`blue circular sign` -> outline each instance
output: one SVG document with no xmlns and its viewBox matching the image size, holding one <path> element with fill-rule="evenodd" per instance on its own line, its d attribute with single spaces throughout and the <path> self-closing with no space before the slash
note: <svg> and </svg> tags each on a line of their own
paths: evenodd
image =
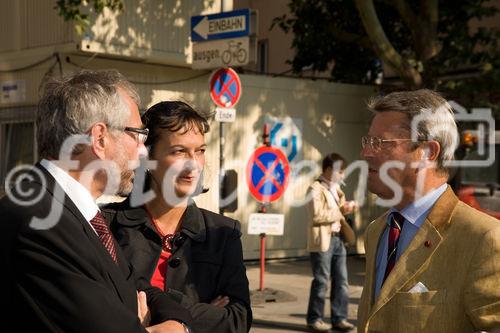
<svg viewBox="0 0 500 333">
<path fill-rule="evenodd" d="M 210 95 L 214 103 L 219 106 L 225 108 L 230 108 L 234 106 L 238 102 L 241 95 L 241 82 L 238 75 L 233 69 L 229 68 L 223 68 L 214 72 L 210 80 Z"/>
<path fill-rule="evenodd" d="M 279 199 L 284 192 L 288 184 L 290 169 L 288 161 L 286 157 L 281 150 L 271 147 L 264 146 L 256 149 L 248 161 L 246 174 L 247 178 L 247 184 L 251 193 L 258 201 L 265 202 L 271 202 Z"/>
</svg>

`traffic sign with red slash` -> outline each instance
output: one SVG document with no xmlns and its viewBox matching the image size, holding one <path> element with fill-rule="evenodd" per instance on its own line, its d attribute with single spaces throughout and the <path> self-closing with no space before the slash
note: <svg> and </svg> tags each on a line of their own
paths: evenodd
<svg viewBox="0 0 500 333">
<path fill-rule="evenodd" d="M 212 75 L 210 81 L 210 95 L 214 103 L 218 106 L 224 108 L 231 108 L 235 106 L 239 100 L 241 93 L 241 82 L 236 72 L 231 68 L 222 68 L 215 71 Z"/>
<path fill-rule="evenodd" d="M 251 194 L 260 202 L 267 203 L 278 200 L 284 193 L 288 184 L 290 172 L 290 168 L 288 160 L 281 150 L 274 147 L 267 146 L 263 146 L 256 149 L 249 159 L 247 164 L 246 175 L 247 184 Z"/>
</svg>

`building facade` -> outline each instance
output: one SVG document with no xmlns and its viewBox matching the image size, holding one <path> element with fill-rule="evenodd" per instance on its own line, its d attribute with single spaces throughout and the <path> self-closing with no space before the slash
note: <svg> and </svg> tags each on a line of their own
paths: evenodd
<svg viewBox="0 0 500 333">
<path fill-rule="evenodd" d="M 99 17 L 92 16 L 90 28 L 81 36 L 75 33 L 72 23 L 65 22 L 58 16 L 52 0 L 0 0 L 3 10 L 0 14 L 0 24 L 3 32 L 0 36 L 0 83 L 1 87 L 0 112 L 0 178 L 3 184 L 14 167 L 36 162 L 35 118 L 40 87 L 49 76 L 57 76 L 85 69 L 117 69 L 137 86 L 142 100 L 142 110 L 160 101 L 177 99 L 185 101 L 201 111 L 213 113 L 216 105 L 210 100 L 208 83 L 212 70 L 191 70 L 190 16 L 220 12 L 222 5 L 220 1 L 150 1 L 126 0 L 124 11 L 118 14 L 107 11 Z M 284 214 L 285 223 L 283 236 L 267 236 L 267 258 L 297 257 L 305 255 L 308 216 L 304 200 L 307 187 L 319 174 L 322 156 L 333 151 L 343 154 L 351 163 L 359 158 L 360 139 L 368 127 L 370 115 L 365 109 L 365 101 L 375 93 L 373 87 L 338 84 L 320 80 L 309 80 L 258 74 L 258 72 L 285 72 L 287 68 L 274 61 L 273 54 L 278 51 L 270 43 L 267 53 L 267 71 L 258 71 L 259 63 L 248 65 L 246 74 L 240 75 L 242 83 L 242 96 L 236 107 L 236 121 L 224 125 L 225 149 L 225 169 L 234 169 L 238 175 L 238 210 L 228 215 L 241 221 L 245 259 L 259 258 L 259 236 L 247 234 L 249 215 L 258 211 L 260 206 L 250 193 L 246 181 L 247 161 L 255 149 L 262 145 L 262 130 L 266 122 L 273 131 L 273 144 L 281 148 L 290 161 L 291 169 L 290 181 L 283 197 L 270 205 L 268 212 Z M 207 166 L 204 184 L 211 189 L 195 199 L 199 205 L 214 211 L 219 210 L 219 164 L 220 150 L 219 123 L 211 119 L 211 130 L 207 137 Z M 360 238 L 352 251 L 363 252 L 362 235 L 365 227 L 379 211 L 373 204 L 374 199 L 358 187 L 359 172 L 355 171 L 347 180 L 346 194 L 365 202 L 355 217 L 354 225 Z M 242 8 L 240 2 L 223 1 L 225 9 Z M 257 41 L 269 40 L 270 32 L 260 29 L 262 35 Z M 264 5 L 257 1 L 249 1 L 249 5 Z M 263 12 L 261 18 L 273 16 Z"/>
</svg>

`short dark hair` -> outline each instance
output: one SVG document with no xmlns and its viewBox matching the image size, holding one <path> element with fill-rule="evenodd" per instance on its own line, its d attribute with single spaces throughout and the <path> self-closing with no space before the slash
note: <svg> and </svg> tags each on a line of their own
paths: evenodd
<svg viewBox="0 0 500 333">
<path fill-rule="evenodd" d="M 336 167 L 336 163 L 340 162 L 340 169 L 345 169 L 346 163 L 346 161 L 340 154 L 336 153 L 329 153 L 331 154 L 326 155 L 322 162 L 322 171 L 324 172 L 327 168 L 331 167 L 332 168 Z"/>
<path fill-rule="evenodd" d="M 165 129 L 171 132 L 176 132 L 182 130 L 186 132 L 196 128 L 200 133 L 204 134 L 208 132 L 210 128 L 206 116 L 199 113 L 186 103 L 181 101 L 164 101 L 154 105 L 147 110 L 142 117 L 142 121 L 149 130 L 149 134 L 145 145 L 150 147 L 151 151 L 153 151 L 154 145 L 159 141 L 161 130 Z"/>
</svg>

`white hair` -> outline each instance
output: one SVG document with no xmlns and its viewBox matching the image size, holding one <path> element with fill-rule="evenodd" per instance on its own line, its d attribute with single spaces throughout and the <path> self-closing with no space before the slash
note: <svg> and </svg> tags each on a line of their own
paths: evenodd
<svg viewBox="0 0 500 333">
<path fill-rule="evenodd" d="M 452 109 L 449 103 L 438 93 L 427 89 L 419 89 L 421 90 L 410 91 L 394 92 L 384 96 L 380 96 L 372 100 L 368 103 L 368 107 L 373 113 L 388 112 L 400 112 L 406 114 L 409 120 L 409 124 L 401 124 L 402 128 L 410 132 L 415 145 L 419 145 L 419 142 L 432 140 L 438 142 L 440 146 L 440 152 L 436 161 L 438 170 L 448 173 L 446 166 L 447 162 L 454 159 L 454 153 L 459 143 L 459 139 L 457 127 Z"/>
<path fill-rule="evenodd" d="M 83 71 L 70 76 L 51 79 L 45 86 L 44 92 L 39 103 L 36 123 L 38 151 L 40 158 L 53 157 L 59 156 L 60 150 L 64 141 L 71 136 L 86 133 L 96 122 L 102 122 L 106 124 L 112 129 L 123 129 L 127 124 L 130 112 L 126 102 L 119 92 L 120 88 L 133 99 L 134 103 L 139 104 L 139 97 L 134 87 L 118 71 L 110 70 L 106 71 Z M 78 145 L 73 153 L 77 154 L 81 152 Z"/>
</svg>

